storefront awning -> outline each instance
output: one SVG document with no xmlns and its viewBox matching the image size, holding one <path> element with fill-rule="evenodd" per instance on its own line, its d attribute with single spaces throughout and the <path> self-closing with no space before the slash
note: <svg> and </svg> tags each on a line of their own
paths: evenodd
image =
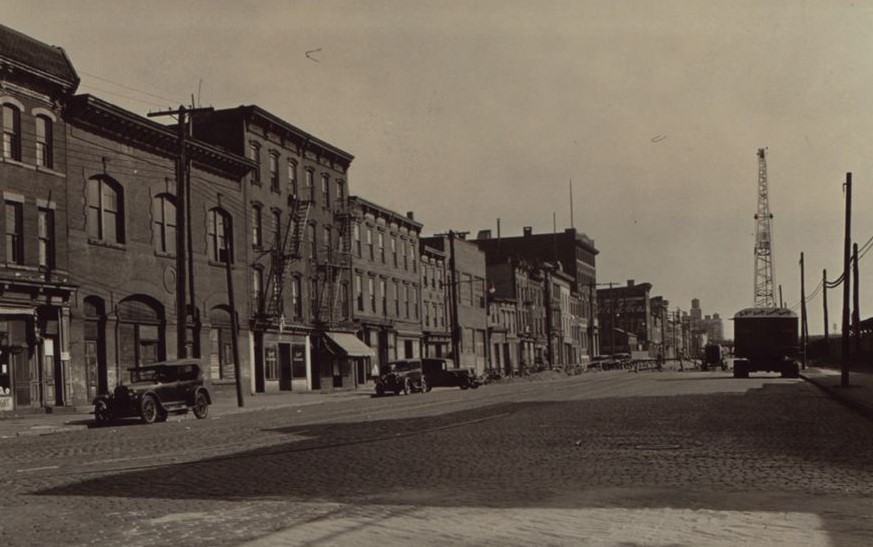
<svg viewBox="0 0 873 547">
<path fill-rule="evenodd" d="M 345 352 L 348 357 L 376 357 L 375 351 L 355 336 L 349 333 L 329 332 L 325 332 L 326 336 L 337 346 Z"/>
</svg>

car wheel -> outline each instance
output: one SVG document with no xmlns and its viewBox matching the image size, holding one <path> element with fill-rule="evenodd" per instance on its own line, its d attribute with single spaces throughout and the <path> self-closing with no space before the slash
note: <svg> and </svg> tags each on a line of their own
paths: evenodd
<svg viewBox="0 0 873 547">
<path fill-rule="evenodd" d="M 194 404 L 193 409 L 194 416 L 198 419 L 204 419 L 207 417 L 209 404 L 206 395 L 201 392 L 196 395 Z"/>
<path fill-rule="evenodd" d="M 111 411 L 108 404 L 106 400 L 99 400 L 95 403 L 94 416 L 95 414 L 95 419 L 98 425 L 106 425 L 110 423 L 112 419 Z"/>
<path fill-rule="evenodd" d="M 477 382 L 472 382 L 470 385 L 471 388 L 474 389 L 478 389 L 478 388 L 480 384 Z"/>
<path fill-rule="evenodd" d="M 140 417 L 143 423 L 148 424 L 152 424 L 157 420 L 158 414 L 158 410 L 157 403 L 154 397 L 146 394 L 143 398 L 140 404 Z"/>
<path fill-rule="evenodd" d="M 430 390 L 430 388 L 425 377 L 422 377 L 420 383 L 419 387 L 421 393 L 425 393 Z"/>
<path fill-rule="evenodd" d="M 465 390 L 469 388 L 470 387 L 468 382 L 464 382 L 460 384 L 460 389 Z"/>
<path fill-rule="evenodd" d="M 413 390 L 412 380 L 408 377 L 404 379 L 404 381 L 402 390 L 404 394 L 405 395 L 406 395 L 410 394 Z"/>
</svg>

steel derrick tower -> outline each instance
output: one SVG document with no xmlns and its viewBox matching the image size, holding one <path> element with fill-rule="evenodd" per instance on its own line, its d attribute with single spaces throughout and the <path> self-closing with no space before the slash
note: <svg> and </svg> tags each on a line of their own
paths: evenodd
<svg viewBox="0 0 873 547">
<path fill-rule="evenodd" d="M 755 216 L 756 222 L 755 263 L 755 290 L 754 294 L 755 306 L 771 308 L 776 307 L 773 286 L 773 279 L 774 261 L 772 245 L 772 215 L 769 209 L 766 156 L 766 148 L 760 148 L 757 153 L 758 157 L 758 197 L 757 212 Z"/>
</svg>

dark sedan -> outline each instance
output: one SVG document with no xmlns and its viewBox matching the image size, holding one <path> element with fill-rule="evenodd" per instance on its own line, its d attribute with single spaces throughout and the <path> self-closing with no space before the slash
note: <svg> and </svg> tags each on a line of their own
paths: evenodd
<svg viewBox="0 0 873 547">
<path fill-rule="evenodd" d="M 130 383 L 117 386 L 112 394 L 104 394 L 97 397 L 94 401 L 95 418 L 98 424 L 107 424 L 118 418 L 137 417 L 147 424 L 166 420 L 169 413 L 183 413 L 191 409 L 198 419 L 206 418 L 212 399 L 207 382 L 204 380 L 200 362 L 195 359 L 184 359 L 157 363 L 129 369 L 130 375 Z"/>
</svg>

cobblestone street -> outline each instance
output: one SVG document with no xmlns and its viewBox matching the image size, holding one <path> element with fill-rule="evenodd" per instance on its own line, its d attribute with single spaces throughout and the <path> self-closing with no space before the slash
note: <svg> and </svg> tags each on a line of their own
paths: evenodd
<svg viewBox="0 0 873 547">
<path fill-rule="evenodd" d="M 443 389 L 411 396 L 349 399 L 341 403 L 251 412 L 200 421 L 187 419 L 149 426 L 135 424 L 37 437 L 6 438 L 0 445 L 3 496 L 0 508 L 0 545 L 237 545 L 439 545 L 623 544 L 628 545 L 871 545 L 873 539 L 873 424 L 803 381 L 763 376 L 735 380 L 726 373 L 676 372 L 632 374 L 617 372 L 585 375 L 554 381 L 490 385 L 474 391 Z"/>
</svg>

